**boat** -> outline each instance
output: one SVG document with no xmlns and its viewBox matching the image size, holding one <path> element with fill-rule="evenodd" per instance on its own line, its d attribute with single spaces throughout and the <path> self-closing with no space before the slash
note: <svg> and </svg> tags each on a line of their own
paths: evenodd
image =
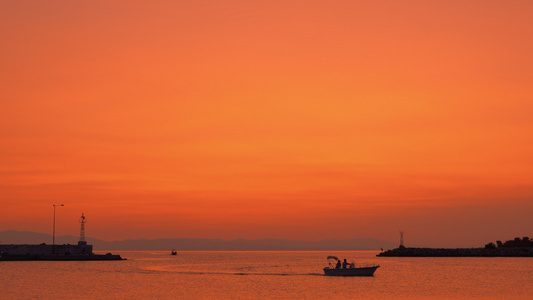
<svg viewBox="0 0 533 300">
<path fill-rule="evenodd" d="M 171 252 L 171 255 L 177 255 L 177 252 L 174 248 Z"/>
<path fill-rule="evenodd" d="M 373 276 L 374 272 L 381 266 L 378 265 L 372 265 L 358 266 L 354 263 L 348 263 L 346 268 L 340 267 L 340 260 L 335 256 L 328 256 L 327 259 L 328 259 L 329 267 L 323 268 L 325 276 Z M 332 262 L 332 261 L 336 262 L 335 267 Z"/>
<path fill-rule="evenodd" d="M 356 267 L 343 269 L 341 268 L 339 269 L 326 267 L 324 268 L 324 272 L 326 276 L 373 276 L 373 275 L 377 268 L 379 268 L 379 265 L 374 265 L 376 266 Z"/>
</svg>

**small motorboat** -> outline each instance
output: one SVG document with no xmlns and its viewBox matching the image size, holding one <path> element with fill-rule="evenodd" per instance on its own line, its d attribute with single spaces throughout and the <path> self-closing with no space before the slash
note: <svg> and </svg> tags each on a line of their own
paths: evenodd
<svg viewBox="0 0 533 300">
<path fill-rule="evenodd" d="M 177 252 L 174 248 L 171 252 L 171 255 L 177 255 Z"/>
<path fill-rule="evenodd" d="M 335 256 L 328 256 L 327 259 L 328 259 L 329 267 L 326 267 L 323 269 L 326 276 L 373 276 L 374 272 L 381 266 L 378 265 L 374 265 L 356 266 L 355 263 L 348 263 L 345 267 L 341 267 L 340 260 Z M 333 259 L 336 263 L 334 266 L 332 263 Z"/>
</svg>

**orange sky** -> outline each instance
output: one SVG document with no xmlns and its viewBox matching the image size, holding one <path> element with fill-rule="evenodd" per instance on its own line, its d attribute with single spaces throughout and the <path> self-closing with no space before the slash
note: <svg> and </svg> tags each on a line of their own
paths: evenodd
<svg viewBox="0 0 533 300">
<path fill-rule="evenodd" d="M 52 233 L 52 204 L 65 203 L 57 212 L 57 234 L 78 234 L 80 213 L 87 214 L 87 236 L 110 240 L 171 237 L 240 238 L 284 238 L 308 240 L 335 238 L 378 238 L 398 241 L 398 229 L 406 230 L 406 243 L 445 246 L 481 245 L 489 241 L 533 234 L 533 54 L 533 2 L 529 1 L 175 1 L 0 1 L 0 230 L 27 230 Z"/>
</svg>

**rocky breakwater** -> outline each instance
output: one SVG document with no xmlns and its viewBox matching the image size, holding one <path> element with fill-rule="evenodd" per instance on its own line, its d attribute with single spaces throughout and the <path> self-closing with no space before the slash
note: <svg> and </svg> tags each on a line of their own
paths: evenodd
<svg viewBox="0 0 533 300">
<path fill-rule="evenodd" d="M 456 249 L 448 248 L 422 248 L 400 247 L 379 253 L 377 256 L 402 257 L 533 257 L 533 248 L 525 248 L 521 247 L 513 248 L 454 248 Z"/>
</svg>

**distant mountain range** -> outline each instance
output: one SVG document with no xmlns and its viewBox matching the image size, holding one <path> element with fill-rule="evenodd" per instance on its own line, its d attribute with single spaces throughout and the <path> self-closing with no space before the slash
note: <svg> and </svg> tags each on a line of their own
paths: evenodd
<svg viewBox="0 0 533 300">
<path fill-rule="evenodd" d="M 188 238 L 160 239 L 144 239 L 113 241 L 104 241 L 92 238 L 86 238 L 87 242 L 93 245 L 95 250 L 165 250 L 176 249 L 185 251 L 190 250 L 304 250 L 333 250 L 337 251 L 346 250 L 375 250 L 396 248 L 398 243 L 376 239 L 340 239 L 316 241 L 306 241 L 275 239 L 260 239 L 256 240 L 238 239 L 233 240 Z M 24 231 L 7 230 L 9 231 L 0 231 L 0 244 L 39 244 L 43 243 L 52 244 L 52 236 L 48 234 Z M 79 237 L 68 235 L 55 237 L 56 244 L 77 244 Z"/>
</svg>

